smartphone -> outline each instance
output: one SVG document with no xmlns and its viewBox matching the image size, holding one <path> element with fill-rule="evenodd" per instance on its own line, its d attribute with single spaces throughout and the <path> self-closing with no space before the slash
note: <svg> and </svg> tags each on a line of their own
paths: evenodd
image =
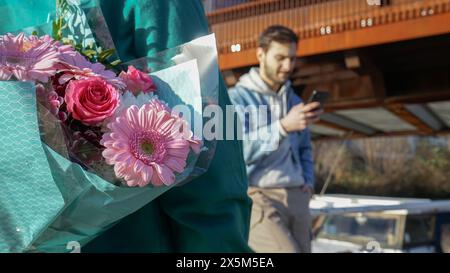
<svg viewBox="0 0 450 273">
<path fill-rule="evenodd" d="M 324 104 L 325 103 L 329 96 L 329 92 L 323 91 L 314 90 L 308 100 L 308 103 L 315 102 L 319 102 L 321 105 L 322 108 Z"/>
</svg>

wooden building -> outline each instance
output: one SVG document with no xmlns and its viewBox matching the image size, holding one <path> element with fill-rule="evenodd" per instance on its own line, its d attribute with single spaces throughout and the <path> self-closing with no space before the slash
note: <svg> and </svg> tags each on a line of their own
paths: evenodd
<svg viewBox="0 0 450 273">
<path fill-rule="evenodd" d="M 204 3 L 210 25 L 218 41 L 220 67 L 228 86 L 234 85 L 240 75 L 247 72 L 251 66 L 257 65 L 256 52 L 258 34 L 269 25 L 282 24 L 294 30 L 300 38 L 297 55 L 297 66 L 291 79 L 296 90 L 305 99 L 314 89 L 330 91 L 330 98 L 325 107 L 326 112 L 319 123 L 311 127 L 315 137 L 335 139 L 352 131 L 352 137 L 359 137 L 395 135 L 436 135 L 448 133 L 450 128 L 450 0 L 252 0 L 206 0 Z"/>
</svg>

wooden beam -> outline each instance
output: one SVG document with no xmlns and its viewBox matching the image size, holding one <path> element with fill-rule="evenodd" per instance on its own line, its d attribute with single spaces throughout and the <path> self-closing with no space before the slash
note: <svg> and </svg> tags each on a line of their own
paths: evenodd
<svg viewBox="0 0 450 273">
<path fill-rule="evenodd" d="M 404 121 L 412 125 L 417 128 L 422 132 L 426 134 L 430 134 L 434 132 L 434 130 L 419 118 L 406 109 L 404 104 L 402 103 L 392 103 L 384 105 L 386 106 L 383 107 L 388 110 L 395 115 Z"/>
<path fill-rule="evenodd" d="M 297 56 L 302 57 L 363 47 L 396 42 L 450 33 L 450 13 L 443 13 L 430 16 L 409 20 L 369 27 L 350 31 L 346 31 L 323 36 L 302 39 L 299 44 Z M 219 63 L 221 69 L 231 69 L 241 67 L 252 66 L 257 64 L 256 53 L 256 48 L 250 49 L 234 53 L 220 54 Z"/>
<path fill-rule="evenodd" d="M 361 137 L 365 136 L 369 136 L 350 129 L 346 127 L 340 126 L 337 124 L 329 122 L 322 120 L 320 120 L 315 124 L 319 125 L 334 129 L 341 131 L 343 131 L 346 133 L 353 132 L 353 135 L 357 135 Z"/>
<path fill-rule="evenodd" d="M 300 41 L 298 51 L 298 56 L 305 56 L 321 54 L 329 52 L 340 51 L 355 48 L 395 42 L 443 34 L 450 33 L 450 12 L 441 14 L 410 20 L 381 25 L 339 33 L 304 40 Z"/>
<path fill-rule="evenodd" d="M 439 131 L 446 127 L 445 122 L 437 115 L 425 104 L 404 104 L 405 108 L 410 112 L 419 118 L 435 131 Z"/>
<path fill-rule="evenodd" d="M 372 85 L 374 96 L 379 99 L 384 99 L 386 95 L 386 91 L 385 82 L 383 74 L 381 70 L 374 61 L 372 57 L 367 49 L 359 49 L 354 51 L 358 56 L 361 59 L 362 65 L 357 71 L 362 75 L 369 75 Z"/>
<path fill-rule="evenodd" d="M 280 0 L 258 0 L 260 1 L 255 1 L 244 3 L 241 4 L 223 8 L 210 12 L 206 15 L 209 21 L 213 23 L 218 22 L 226 21 L 224 15 L 231 13 L 233 13 L 242 12 L 242 14 L 244 14 L 243 12 L 246 11 L 254 9 L 269 4 L 273 4 L 279 1 Z M 232 19 L 237 19 L 242 18 L 242 15 L 241 16 L 237 16 Z M 218 19 L 222 14 L 223 20 L 218 20 Z"/>
<path fill-rule="evenodd" d="M 327 112 L 330 112 L 339 110 L 352 109 L 365 108 L 369 108 L 381 106 L 383 105 L 383 101 L 379 99 L 373 98 L 371 99 L 364 99 L 354 100 L 338 101 L 334 102 L 326 103 L 324 107 Z"/>
<path fill-rule="evenodd" d="M 378 131 L 378 129 L 374 128 L 367 124 L 362 123 L 341 115 L 334 113 L 325 113 L 321 115 L 321 120 L 330 123 L 338 125 L 342 127 L 345 127 L 352 131 L 355 131 L 363 134 L 370 135 L 376 134 Z"/>
<path fill-rule="evenodd" d="M 346 70 L 344 66 L 336 62 L 333 62 L 330 61 L 326 62 L 318 62 L 302 64 L 298 64 L 296 67 L 292 76 L 292 78 L 298 78 L 310 76 L 315 75 L 317 75 L 339 71 Z M 298 61 L 296 62 L 300 62 L 302 61 Z"/>
<path fill-rule="evenodd" d="M 313 84 L 330 82 L 334 81 L 345 80 L 356 78 L 358 77 L 358 74 L 353 71 L 349 70 L 340 70 L 342 71 L 337 71 L 329 73 L 316 75 L 314 76 L 303 78 L 298 78 L 293 80 L 293 84 L 294 86 L 301 85 Z"/>
<path fill-rule="evenodd" d="M 221 70 L 225 70 L 237 68 L 250 66 L 257 65 L 258 61 L 256 55 L 256 48 L 251 49 L 233 53 L 220 54 L 219 57 L 219 65 Z"/>
<path fill-rule="evenodd" d="M 407 131 L 399 132 L 379 133 L 368 136 L 367 135 L 355 134 L 349 137 L 349 139 L 374 138 L 372 137 L 386 137 L 405 136 L 409 136 L 413 135 L 422 136 L 443 136 L 447 137 L 450 136 L 450 130 L 447 129 L 429 134 L 425 134 L 424 132 L 420 131 Z M 319 136 L 319 137 L 314 140 L 323 141 L 328 141 L 341 140 L 343 139 L 337 136 L 336 137 L 332 136 L 322 136 L 324 137 Z"/>
<path fill-rule="evenodd" d="M 427 93 L 411 95 L 400 96 L 385 98 L 384 100 L 375 98 L 371 99 L 350 100 L 326 103 L 324 108 L 328 112 L 339 110 L 349 109 L 368 108 L 387 105 L 391 104 L 402 103 L 426 103 L 440 101 L 446 101 L 450 100 L 450 92 L 434 92 L 432 93 Z"/>
<path fill-rule="evenodd" d="M 450 100 L 450 91 L 446 91 L 444 92 L 426 92 L 419 94 L 409 95 L 399 96 L 387 98 L 385 99 L 385 103 L 389 104 L 392 103 L 425 103 L 439 101 L 445 101 Z"/>
<path fill-rule="evenodd" d="M 310 1 L 300 1 L 278 0 L 254 0 L 215 10 L 206 14 L 208 20 L 210 24 L 220 23 L 244 18 L 248 17 L 248 14 L 254 12 L 255 15 L 262 16 L 266 13 L 260 13 L 268 9 L 272 12 L 276 12 L 284 10 L 307 6 L 316 5 L 330 0 L 316 0 L 314 3 Z M 284 6 L 279 4 L 284 3 Z M 330 1 L 339 1 L 337 0 L 332 0 Z"/>
<path fill-rule="evenodd" d="M 427 136 L 446 136 L 450 134 L 450 129 L 444 126 L 442 130 L 434 130 L 427 124 L 406 109 L 404 103 L 389 103 L 389 104 L 381 102 L 379 105 L 384 107 L 391 112 L 404 121 L 418 128 L 418 130 L 408 131 L 384 132 L 378 131 L 374 134 L 368 135 L 354 131 L 356 133 L 350 138 L 377 137 L 400 136 L 416 135 Z M 323 120 L 319 120 L 318 124 L 342 131 L 351 131 L 348 128 L 340 126 L 337 124 Z M 335 140 L 340 138 L 338 137 L 320 137 L 320 139 L 329 140 Z M 363 106 L 363 104 L 358 104 L 359 107 Z M 371 103 L 370 101 L 365 103 Z"/>
</svg>

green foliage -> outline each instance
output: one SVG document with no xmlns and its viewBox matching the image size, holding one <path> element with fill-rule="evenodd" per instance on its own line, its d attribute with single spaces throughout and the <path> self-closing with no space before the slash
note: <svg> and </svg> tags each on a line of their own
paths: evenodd
<svg viewBox="0 0 450 273">
<path fill-rule="evenodd" d="M 64 44 L 70 45 L 81 54 L 87 58 L 90 62 L 95 63 L 101 63 L 109 69 L 115 69 L 122 61 L 115 59 L 111 59 L 115 54 L 115 49 L 104 49 L 99 46 L 95 44 L 90 44 L 84 47 L 80 44 L 64 36 L 64 30 L 68 29 L 68 24 L 65 19 L 66 15 L 70 13 L 76 12 L 74 6 L 70 4 L 67 0 L 56 0 L 57 6 L 57 17 L 53 24 L 53 30 L 52 35 L 53 39 L 61 42 Z"/>
</svg>

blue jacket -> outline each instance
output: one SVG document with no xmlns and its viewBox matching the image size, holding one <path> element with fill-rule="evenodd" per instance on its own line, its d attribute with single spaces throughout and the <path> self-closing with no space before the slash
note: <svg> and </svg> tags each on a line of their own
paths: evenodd
<svg viewBox="0 0 450 273">
<path fill-rule="evenodd" d="M 228 91 L 241 122 L 243 130 L 243 138 L 244 157 L 246 164 L 250 185 L 264 187 L 287 187 L 299 185 L 304 183 L 309 185 L 314 186 L 314 166 L 312 156 L 311 142 L 309 128 L 299 132 L 292 132 L 287 134 L 283 129 L 279 121 L 293 106 L 302 102 L 299 96 L 294 93 L 292 89 L 289 81 L 282 87 L 278 93 L 273 92 L 261 79 L 257 68 L 252 68 L 249 73 L 242 76 L 236 86 Z M 269 178 L 265 184 L 258 181 L 261 177 L 267 176 L 274 164 L 277 172 L 296 172 L 289 175 L 289 178 L 282 177 L 281 180 L 291 180 L 283 182 L 274 181 Z M 249 107 L 257 107 L 262 105 L 267 107 L 267 118 L 263 118 L 263 123 L 261 123 L 261 117 L 249 114 Z M 267 137 L 252 138 L 252 134 L 263 129 Z M 272 106 L 278 103 L 281 108 L 281 113 L 277 113 Z M 286 149 L 290 149 L 289 156 L 281 160 L 280 157 L 285 157 Z M 297 165 L 292 167 L 286 167 L 286 164 Z M 271 150 L 270 147 L 279 147 Z M 279 160 L 279 164 L 273 162 Z M 278 174 L 274 177 L 280 177 Z"/>
</svg>

